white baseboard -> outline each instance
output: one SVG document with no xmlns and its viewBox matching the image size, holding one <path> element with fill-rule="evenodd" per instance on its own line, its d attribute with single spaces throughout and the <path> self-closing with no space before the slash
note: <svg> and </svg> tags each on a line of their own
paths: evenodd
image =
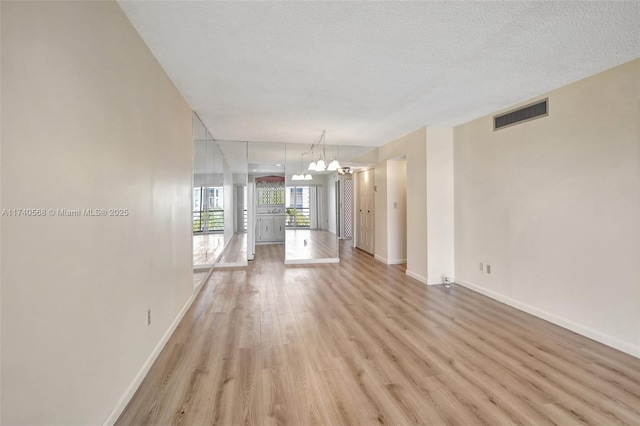
<svg viewBox="0 0 640 426">
<path fill-rule="evenodd" d="M 383 263 L 389 265 L 403 264 L 406 263 L 406 259 L 395 259 L 389 260 L 383 257 L 378 255 L 374 255 L 374 259 Z"/>
<path fill-rule="evenodd" d="M 243 261 L 245 262 L 238 262 L 220 263 L 216 263 L 214 266 L 215 269 L 233 268 L 244 267 L 248 266 L 248 261 Z"/>
<path fill-rule="evenodd" d="M 387 259 L 379 255 L 375 254 L 374 257 L 374 259 L 385 264 L 387 264 Z"/>
<path fill-rule="evenodd" d="M 339 263 L 339 258 L 325 258 L 323 259 L 293 259 L 285 260 L 284 263 L 286 265 L 291 265 L 312 264 L 322 264 L 335 263 Z"/>
<path fill-rule="evenodd" d="M 407 269 L 405 274 L 423 283 L 424 284 L 428 284 L 427 278 L 411 271 Z"/>
<path fill-rule="evenodd" d="M 520 310 L 582 335 L 636 357 L 640 358 L 640 346 L 627 343 L 616 338 L 576 323 L 566 319 L 523 303 L 485 288 L 464 280 L 458 279 L 454 282 L 465 287 Z"/>
<path fill-rule="evenodd" d="M 210 270 L 213 268 L 214 264 L 201 264 L 197 265 L 194 265 L 193 270 L 195 272 L 201 272 L 205 270 L 209 271 Z"/>
<path fill-rule="evenodd" d="M 195 289 L 193 293 L 162 337 L 141 368 L 118 402 L 104 422 L 103 426 L 110 426 L 114 425 L 132 398 L 153 364 L 186 313 L 191 306 L 201 289 L 213 271 L 212 267 L 207 275 Z"/>
<path fill-rule="evenodd" d="M 434 280 L 435 279 L 428 280 L 427 284 L 430 285 L 440 285 L 444 284 L 443 278 L 441 275 L 440 277 Z M 450 282 L 455 282 L 455 281 L 454 277 L 450 276 L 447 276 L 450 278 Z"/>
</svg>

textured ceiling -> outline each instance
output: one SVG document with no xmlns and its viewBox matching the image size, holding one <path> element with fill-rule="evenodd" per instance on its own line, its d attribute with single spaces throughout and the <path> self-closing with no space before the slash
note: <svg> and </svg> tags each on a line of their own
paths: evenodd
<svg viewBox="0 0 640 426">
<path fill-rule="evenodd" d="M 561 1 L 549 2 L 260 2 L 120 1 L 122 8 L 193 109 L 197 111 L 215 138 L 310 143 L 326 128 L 327 143 L 378 146 L 424 125 L 454 126 L 636 58 L 640 55 L 640 2 L 596 2 Z"/>
</svg>

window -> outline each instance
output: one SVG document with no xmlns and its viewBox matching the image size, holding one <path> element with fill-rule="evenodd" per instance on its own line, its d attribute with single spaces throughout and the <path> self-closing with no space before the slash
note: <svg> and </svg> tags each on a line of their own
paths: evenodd
<svg viewBox="0 0 640 426">
<path fill-rule="evenodd" d="M 205 233 L 224 232 L 223 187 L 195 187 L 193 190 L 193 233 Z"/>
<path fill-rule="evenodd" d="M 258 187 L 258 205 L 281 205 L 285 203 L 285 191 L 283 187 Z"/>
<path fill-rule="evenodd" d="M 286 215 L 286 226 L 290 228 L 309 228 L 311 223 L 310 216 L 310 186 L 304 187 L 287 187 L 285 209 Z"/>
<path fill-rule="evenodd" d="M 209 187 L 208 190 L 209 210 L 223 209 L 223 200 L 222 196 L 223 188 L 221 187 Z"/>
</svg>

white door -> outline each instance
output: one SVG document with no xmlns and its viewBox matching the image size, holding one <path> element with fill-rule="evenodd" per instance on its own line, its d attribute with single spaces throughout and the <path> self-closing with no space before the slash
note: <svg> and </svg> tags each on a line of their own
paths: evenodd
<svg viewBox="0 0 640 426">
<path fill-rule="evenodd" d="M 255 194 L 255 182 L 249 182 L 247 188 L 247 246 L 247 256 L 248 260 L 253 260 L 255 253 L 256 229 L 256 216 L 255 205 L 256 201 Z"/>
<path fill-rule="evenodd" d="M 375 249 L 375 222 L 374 199 L 374 170 L 370 169 L 365 171 L 357 173 L 357 220 L 358 220 L 356 233 L 357 241 L 356 243 L 357 247 L 369 253 L 373 254 Z"/>
</svg>

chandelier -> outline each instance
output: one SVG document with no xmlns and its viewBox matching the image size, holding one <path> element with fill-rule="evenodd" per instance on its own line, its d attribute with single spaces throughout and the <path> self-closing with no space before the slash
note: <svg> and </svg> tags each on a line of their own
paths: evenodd
<svg viewBox="0 0 640 426">
<path fill-rule="evenodd" d="M 326 148 L 325 133 L 324 129 L 318 142 L 311 145 L 310 152 L 312 159 L 308 166 L 307 170 L 312 171 L 316 171 L 320 172 L 327 171 L 336 171 L 341 167 L 339 162 L 336 157 L 331 156 L 327 157 L 326 154 Z M 316 162 L 313 157 L 314 148 L 318 147 L 322 144 L 322 153 Z"/>
<path fill-rule="evenodd" d="M 292 182 L 293 181 L 308 180 L 312 180 L 312 176 L 309 173 L 305 174 L 304 171 L 303 167 L 304 163 L 304 157 L 305 153 L 301 154 L 301 165 L 300 169 L 291 177 Z"/>
</svg>

